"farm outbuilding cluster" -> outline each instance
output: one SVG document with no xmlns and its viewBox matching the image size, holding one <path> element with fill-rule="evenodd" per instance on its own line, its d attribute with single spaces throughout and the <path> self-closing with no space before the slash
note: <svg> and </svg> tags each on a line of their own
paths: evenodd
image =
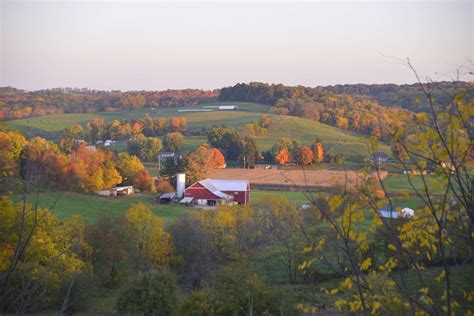
<svg viewBox="0 0 474 316">
<path fill-rule="evenodd" d="M 185 189 L 184 196 L 188 203 L 194 202 L 193 203 L 198 206 L 212 206 L 228 204 L 248 204 L 250 201 L 250 186 L 248 181 L 244 180 L 230 180 L 210 179 L 206 179 L 197 182 Z"/>
<path fill-rule="evenodd" d="M 157 201 L 161 204 L 167 204 L 173 202 L 188 206 L 194 206 L 198 208 L 213 208 L 219 205 L 241 205 L 250 203 L 250 185 L 248 180 L 239 180 L 207 179 L 198 181 L 186 188 L 185 185 L 185 174 L 178 174 L 176 180 L 176 192 L 164 193 L 157 197 Z"/>
<path fill-rule="evenodd" d="M 116 196 L 121 196 L 130 195 L 134 193 L 134 189 L 133 186 L 119 186 L 121 187 L 116 187 L 104 190 L 94 192 L 98 195 L 107 197 Z"/>
</svg>

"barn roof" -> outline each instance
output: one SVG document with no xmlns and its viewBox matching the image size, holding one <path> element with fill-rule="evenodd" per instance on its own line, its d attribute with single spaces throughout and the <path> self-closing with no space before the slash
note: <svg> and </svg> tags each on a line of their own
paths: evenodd
<svg viewBox="0 0 474 316">
<path fill-rule="evenodd" d="M 205 179 L 197 182 L 201 184 L 201 185 L 211 192 L 216 196 L 220 197 L 227 200 L 232 198 L 233 197 L 223 192 L 218 188 L 210 181 L 212 179 Z"/>
<path fill-rule="evenodd" d="M 209 179 L 209 178 L 204 180 L 198 181 L 204 186 L 203 182 L 209 184 L 215 188 L 220 191 L 246 191 L 248 186 L 248 181 L 246 180 L 229 180 L 213 179 Z"/>
</svg>

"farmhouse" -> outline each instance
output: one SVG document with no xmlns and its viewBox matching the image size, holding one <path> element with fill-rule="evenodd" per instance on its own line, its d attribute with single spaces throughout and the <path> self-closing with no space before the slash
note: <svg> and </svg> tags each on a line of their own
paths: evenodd
<svg viewBox="0 0 474 316">
<path fill-rule="evenodd" d="M 230 180 L 210 179 L 206 179 L 197 182 L 188 187 L 184 192 L 184 198 L 188 204 L 189 203 L 194 200 L 194 204 L 198 206 L 211 206 L 227 204 L 248 204 L 250 201 L 250 186 L 248 180 Z"/>
<path fill-rule="evenodd" d="M 374 152 L 371 156 L 369 160 L 370 160 L 370 162 L 379 164 L 382 163 L 386 163 L 388 160 L 388 156 L 386 153 L 382 152 Z"/>
<path fill-rule="evenodd" d="M 158 154 L 158 158 L 161 160 L 165 160 L 169 158 L 173 158 L 175 159 L 177 158 L 175 153 L 173 152 L 159 152 Z"/>
</svg>

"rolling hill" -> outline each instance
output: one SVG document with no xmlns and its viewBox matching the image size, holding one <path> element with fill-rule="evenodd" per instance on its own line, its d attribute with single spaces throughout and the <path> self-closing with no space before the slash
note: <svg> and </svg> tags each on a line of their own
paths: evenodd
<svg viewBox="0 0 474 316">
<path fill-rule="evenodd" d="M 145 109 L 115 112 L 103 112 L 83 114 L 64 114 L 53 116 L 46 116 L 15 120 L 7 122 L 7 128 L 19 130 L 27 136 L 38 135 L 53 139 L 57 139 L 63 129 L 74 124 L 84 125 L 96 117 L 100 117 L 107 121 L 114 120 L 129 120 L 138 119 L 148 114 L 152 117 L 162 117 L 169 118 L 178 116 L 187 118 L 189 129 L 198 129 L 216 125 L 222 125 L 239 128 L 246 123 L 259 120 L 262 114 L 268 112 L 269 106 L 255 103 L 235 102 L 214 102 L 188 108 L 179 108 L 179 110 L 188 109 L 198 109 L 204 106 L 214 106 L 231 103 L 239 106 L 240 111 L 187 112 L 178 112 L 178 108 L 158 109 Z M 286 137 L 299 141 L 303 145 L 311 145 L 316 138 L 320 138 L 325 146 L 327 152 L 344 155 L 350 161 L 362 161 L 367 155 L 367 138 L 361 135 L 300 117 L 282 116 L 267 114 L 273 123 L 267 135 L 256 138 L 259 150 L 269 150 L 278 139 Z M 208 142 L 206 136 L 185 136 L 184 151 L 192 150 L 201 144 Z M 381 145 L 380 150 L 390 152 L 388 146 Z M 125 146 L 119 142 L 117 148 L 119 150 L 124 150 Z"/>
</svg>

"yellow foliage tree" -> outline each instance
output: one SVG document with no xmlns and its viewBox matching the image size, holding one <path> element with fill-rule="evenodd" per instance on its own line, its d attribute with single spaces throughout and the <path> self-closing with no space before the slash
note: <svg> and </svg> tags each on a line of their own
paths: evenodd
<svg viewBox="0 0 474 316">
<path fill-rule="evenodd" d="M 125 214 L 125 218 L 127 223 L 127 228 L 133 240 L 132 241 L 137 252 L 139 269 L 144 270 L 151 268 L 156 268 L 165 267 L 170 261 L 170 257 L 172 249 L 170 235 L 164 231 L 164 221 L 153 214 L 149 207 L 141 203 L 137 203 L 130 207 Z"/>
<path fill-rule="evenodd" d="M 85 224 L 82 218 L 75 216 L 65 222 L 61 221 L 47 209 L 35 209 L 27 204 L 14 205 L 10 198 L 0 197 L 0 204 L 0 266 L 0 309 L 6 311 L 24 313 L 28 311 L 46 307 L 59 299 L 64 299 L 65 294 L 60 291 L 77 274 L 90 268 L 88 263 L 85 259 L 90 251 L 89 246 L 83 241 Z"/>
</svg>

